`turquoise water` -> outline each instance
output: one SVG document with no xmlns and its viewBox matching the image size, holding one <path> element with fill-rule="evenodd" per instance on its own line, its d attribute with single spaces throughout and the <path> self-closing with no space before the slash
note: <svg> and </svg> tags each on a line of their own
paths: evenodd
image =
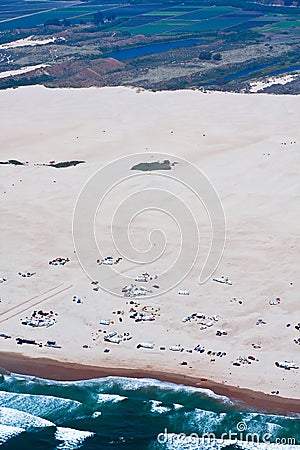
<svg viewBox="0 0 300 450">
<path fill-rule="evenodd" d="M 168 383 L 163 383 L 156 380 L 109 377 L 85 381 L 69 382 L 58 382 L 31 377 L 11 374 L 0 376 L 0 442 L 1 450 L 77 449 L 90 450 L 119 449 L 130 450 L 215 449 L 219 448 L 236 449 L 244 448 L 277 449 L 289 449 L 296 448 L 291 441 L 289 445 L 261 443 L 257 446 L 241 431 L 241 423 L 248 433 L 258 433 L 260 440 L 266 432 L 270 435 L 266 442 L 279 440 L 285 442 L 291 437 L 300 443 L 300 416 L 293 415 L 288 417 L 260 413 L 233 402 L 228 398 L 215 395 L 212 391 Z M 201 441 L 202 433 L 213 433 L 219 439 L 223 433 L 237 432 L 237 426 L 243 442 L 234 443 L 235 435 L 230 442 L 227 437 L 219 446 L 217 441 Z M 185 433 L 185 437 L 180 437 L 178 433 Z"/>
</svg>

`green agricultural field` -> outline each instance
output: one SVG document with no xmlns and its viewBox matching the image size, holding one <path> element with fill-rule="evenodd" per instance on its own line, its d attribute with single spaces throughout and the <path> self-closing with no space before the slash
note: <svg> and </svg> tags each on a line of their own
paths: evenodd
<svg viewBox="0 0 300 450">
<path fill-rule="evenodd" d="M 293 28 L 296 27 L 300 27 L 300 19 L 296 20 L 289 20 L 275 23 L 264 27 L 264 31 L 275 31 Z"/>
<path fill-rule="evenodd" d="M 173 28 L 177 27 L 181 27 L 186 26 L 190 24 L 190 21 L 186 20 L 172 19 L 170 19 L 165 21 L 165 23 L 169 26 Z"/>
<path fill-rule="evenodd" d="M 192 5 L 187 12 L 185 5 L 181 10 L 179 6 L 162 11 L 153 11 L 142 14 L 141 17 L 153 17 L 153 21 L 143 25 L 139 25 L 135 27 L 126 27 L 126 23 L 119 26 L 113 27 L 114 30 L 127 31 L 133 34 L 143 34 L 149 36 L 149 35 L 183 33 L 209 31 L 218 31 L 246 21 L 242 14 L 240 18 L 234 17 L 226 17 L 226 15 L 232 12 L 239 12 L 237 8 L 224 6 L 214 7 L 199 7 Z M 156 16 L 167 16 L 158 21 L 154 21 Z M 171 13 L 173 17 L 166 17 L 170 15 Z"/>
<path fill-rule="evenodd" d="M 16 16 L 21 16 L 29 14 L 32 14 L 40 12 L 40 10 L 38 9 L 14 10 L 12 14 L 12 12 L 5 12 L 4 7 L 2 12 L 0 13 L 4 15 L 4 19 L 7 19 Z"/>
<path fill-rule="evenodd" d="M 152 11 L 144 14 L 142 15 L 147 17 L 150 16 L 175 16 L 183 14 L 181 13 L 183 12 L 169 11 L 163 11 L 157 10 L 159 11 Z"/>
<path fill-rule="evenodd" d="M 256 22 L 254 21 L 263 22 L 268 22 L 272 21 L 277 22 L 281 22 L 281 21 L 286 19 L 286 17 L 270 15 L 264 15 L 266 16 L 261 16 L 251 19 L 251 22 Z"/>
<path fill-rule="evenodd" d="M 209 19 L 217 16 L 221 16 L 229 13 L 228 9 L 225 8 L 216 10 L 215 8 L 211 7 L 212 8 L 199 9 L 195 11 L 184 13 L 184 14 L 179 17 L 181 17 L 187 20 L 200 20 Z"/>
<path fill-rule="evenodd" d="M 211 6 L 213 7 L 208 7 L 203 9 L 208 9 L 216 11 L 227 12 L 232 12 L 236 10 L 237 10 L 237 8 L 230 6 Z"/>
<path fill-rule="evenodd" d="M 238 24 L 242 22 L 244 20 L 234 19 L 213 19 L 211 20 L 206 20 L 193 23 L 181 29 L 181 32 L 192 32 L 213 31 L 217 31 L 225 29 Z"/>
<path fill-rule="evenodd" d="M 175 26 L 170 25 L 169 26 L 167 22 L 161 21 L 160 21 L 142 26 L 141 26 L 134 28 L 125 30 L 129 31 L 133 34 L 140 34 L 149 35 L 162 34 L 166 32 L 171 30 Z"/>
<path fill-rule="evenodd" d="M 176 5 L 178 6 L 174 6 L 167 9 L 169 10 L 180 11 L 184 11 L 188 9 L 193 10 L 197 9 L 197 6 L 193 5 L 186 5 L 182 6 L 180 5 Z M 200 4 L 199 7 L 200 8 L 201 8 Z"/>
<path fill-rule="evenodd" d="M 114 30 L 127 31 L 133 34 L 142 34 L 146 35 L 167 34 L 208 31 L 212 30 L 216 30 L 216 31 L 235 25 L 244 21 L 244 17 L 238 18 L 226 18 L 226 14 L 235 11 L 239 12 L 238 8 L 219 6 L 221 7 L 213 7 L 197 8 L 195 5 L 190 7 L 190 11 L 186 11 L 184 6 L 180 11 L 178 5 L 175 12 L 172 8 L 162 11 L 153 11 L 142 14 L 141 17 L 153 17 L 153 21 L 143 25 L 139 25 L 135 27 L 126 27 L 126 23 L 119 26 L 113 27 Z M 155 21 L 155 17 L 160 16 L 168 16 L 172 13 L 172 17 L 163 18 L 159 21 Z"/>
</svg>

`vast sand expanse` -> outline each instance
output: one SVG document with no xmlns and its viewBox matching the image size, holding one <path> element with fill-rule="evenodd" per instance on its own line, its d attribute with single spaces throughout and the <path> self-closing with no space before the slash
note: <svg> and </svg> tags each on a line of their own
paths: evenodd
<svg viewBox="0 0 300 450">
<path fill-rule="evenodd" d="M 192 377 L 205 385 L 205 379 L 293 399 L 299 397 L 299 369 L 286 370 L 275 366 L 275 361 L 289 361 L 299 365 L 298 329 L 299 265 L 299 186 L 300 98 L 296 96 L 249 95 L 185 91 L 152 93 L 123 88 L 52 90 L 40 86 L 0 91 L 1 161 L 12 159 L 29 162 L 26 166 L 1 165 L 1 257 L 0 276 L 8 280 L 0 284 L 0 333 L 6 333 L 11 339 L 1 338 L 2 361 L 6 352 L 106 368 L 131 368 L 144 371 L 157 371 Z M 214 282 L 211 277 L 204 285 L 198 285 L 198 278 L 209 242 L 210 229 L 190 190 L 174 186 L 175 194 L 189 204 L 198 222 L 202 237 L 200 259 L 182 283 L 162 296 L 134 298 L 138 303 L 160 309 L 155 321 L 135 322 L 128 314 L 131 298 L 118 297 L 101 290 L 96 291 L 77 260 L 72 237 L 72 214 L 79 192 L 95 171 L 116 158 L 139 152 L 149 152 L 149 162 L 155 152 L 164 152 L 189 161 L 201 169 L 218 191 L 225 212 L 227 233 L 225 250 L 219 266 L 213 276 L 225 276 L 234 282 L 232 286 Z M 128 277 L 128 284 L 145 270 L 158 275 L 157 280 L 139 284 L 150 286 L 159 282 L 159 275 L 176 257 L 179 244 L 178 231 L 167 215 L 148 212 L 137 217 L 131 236 L 136 247 L 143 251 L 147 250 L 149 231 L 161 227 L 167 235 L 167 247 L 161 258 L 147 267 L 123 260 L 115 267 Z M 169 189 L 168 180 L 145 175 L 131 181 L 112 192 L 96 222 L 97 233 L 107 255 L 119 256 L 111 245 L 110 218 L 119 202 L 136 189 L 145 189 L 154 186 Z M 21 319 L 40 309 L 57 313 L 55 324 L 49 328 L 21 325 Z M 182 322 L 182 318 L 196 312 L 219 317 L 213 326 L 202 329 L 198 321 Z M 118 276 L 112 275 L 110 266 L 99 266 L 93 261 L 99 272 L 98 280 L 111 279 L 112 289 L 121 294 Z M 103 330 L 130 333 L 133 339 L 116 344 L 103 342 Z M 84 164 L 60 169 L 33 165 L 52 161 L 85 160 Z M 16 344 L 16 336 L 44 343 L 54 339 L 61 348 Z M 68 257 L 71 261 L 63 266 L 52 266 L 47 263 L 57 257 Z M 258 360 L 238 366 L 232 364 L 239 356 L 250 356 Z M 179 177 L 185 166 L 179 163 L 169 172 Z M 155 343 L 154 349 L 135 348 L 141 342 Z M 205 347 L 205 352 L 186 352 L 198 344 Z M 18 272 L 36 272 L 32 277 L 21 277 Z M 130 167 L 124 165 L 122 176 L 131 175 Z M 181 353 L 168 348 L 178 344 L 184 349 Z M 178 295 L 178 289 L 189 289 L 190 295 Z M 103 319 L 115 321 L 108 326 L 98 324 Z M 280 304 L 270 306 L 269 301 L 281 297 Z M 225 330 L 228 335 L 216 336 L 216 330 Z M 207 351 L 227 353 L 222 358 Z M 121 234 L 128 224 L 119 225 Z M 73 296 L 81 297 L 82 303 L 73 300 Z M 255 325 L 259 318 L 267 323 Z"/>
</svg>

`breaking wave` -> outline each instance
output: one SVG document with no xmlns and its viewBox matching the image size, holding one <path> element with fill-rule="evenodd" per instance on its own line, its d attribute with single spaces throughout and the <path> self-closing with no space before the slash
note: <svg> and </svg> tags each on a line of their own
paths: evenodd
<svg viewBox="0 0 300 450">
<path fill-rule="evenodd" d="M 210 390 L 167 383 L 152 379 L 143 379 L 116 377 L 110 377 L 72 382 L 61 382 L 13 374 L 0 376 L 0 446 L 5 445 L 5 450 L 19 449 L 72 450 L 79 448 L 83 450 L 106 450 L 110 448 L 120 450 L 171 450 L 176 449 L 189 450 L 223 448 L 233 449 L 288 450 L 299 448 L 287 439 L 294 438 L 296 443 L 300 443 L 300 415 L 285 416 L 260 412 L 249 408 L 226 397 L 217 395 Z M 243 438 L 233 442 L 228 439 L 220 443 L 220 436 L 230 430 L 235 431 L 238 423 L 243 423 L 248 433 L 257 433 L 261 436 L 267 432 L 272 436 L 268 445 L 248 443 Z M 180 441 L 181 432 L 188 436 L 195 432 L 199 437 L 205 433 L 214 433 L 217 438 L 214 442 L 203 442 L 198 445 L 188 440 Z M 173 437 L 165 442 L 158 442 L 156 437 L 162 434 Z M 281 442 L 290 442 L 285 445 Z"/>
</svg>

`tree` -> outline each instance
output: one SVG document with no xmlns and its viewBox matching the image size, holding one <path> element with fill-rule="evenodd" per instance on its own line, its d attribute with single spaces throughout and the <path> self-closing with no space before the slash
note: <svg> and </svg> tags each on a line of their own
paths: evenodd
<svg viewBox="0 0 300 450">
<path fill-rule="evenodd" d="M 212 59 L 216 61 L 220 61 L 222 59 L 222 55 L 219 53 L 215 53 L 214 55 L 213 53 Z"/>
<path fill-rule="evenodd" d="M 204 51 L 201 51 L 199 55 L 199 59 L 206 60 L 211 60 L 212 56 L 212 52 L 206 50 L 202 50 Z"/>
</svg>

